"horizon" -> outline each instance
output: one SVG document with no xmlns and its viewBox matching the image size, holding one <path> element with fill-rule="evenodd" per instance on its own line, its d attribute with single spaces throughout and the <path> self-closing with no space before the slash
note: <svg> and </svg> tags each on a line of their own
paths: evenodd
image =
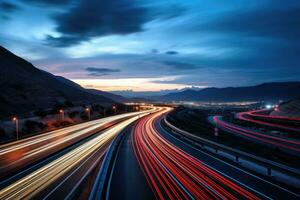
<svg viewBox="0 0 300 200">
<path fill-rule="evenodd" d="M 99 89 L 105 91 L 122 91 L 131 90 L 137 92 L 155 92 L 193 87 L 235 87 L 255 85 L 265 82 L 277 82 L 296 81 L 300 80 L 299 57 L 299 41 L 297 36 L 300 31 L 297 20 L 300 16 L 300 3 L 296 1 L 285 2 L 264 0 L 263 1 L 223 2 L 200 1 L 190 2 L 173 1 L 167 2 L 153 1 L 105 2 L 106 10 L 96 11 L 91 8 L 102 6 L 98 1 L 64 1 L 30 0 L 27 4 L 22 0 L 0 2 L 0 21 L 1 27 L 0 44 L 14 53 L 30 61 L 35 66 L 56 75 L 65 77 L 87 88 Z M 82 9 L 91 9 L 89 16 L 82 15 Z"/>
</svg>

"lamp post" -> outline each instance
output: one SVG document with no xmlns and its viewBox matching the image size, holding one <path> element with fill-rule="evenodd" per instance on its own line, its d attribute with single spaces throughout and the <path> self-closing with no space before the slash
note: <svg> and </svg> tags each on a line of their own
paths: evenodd
<svg viewBox="0 0 300 200">
<path fill-rule="evenodd" d="M 114 110 L 114 114 L 116 114 L 116 111 L 117 109 L 115 105 L 111 108 Z"/>
<path fill-rule="evenodd" d="M 90 122 L 90 108 L 87 107 L 85 110 L 88 114 L 88 119 Z"/>
<path fill-rule="evenodd" d="M 13 117 L 12 121 L 13 119 L 13 121 L 16 125 L 16 137 L 18 141 L 19 133 L 19 125 L 18 118 L 17 117 Z"/>
<path fill-rule="evenodd" d="M 61 114 L 61 118 L 63 122 L 64 120 L 64 110 L 62 109 L 60 109 L 59 112 Z"/>
</svg>

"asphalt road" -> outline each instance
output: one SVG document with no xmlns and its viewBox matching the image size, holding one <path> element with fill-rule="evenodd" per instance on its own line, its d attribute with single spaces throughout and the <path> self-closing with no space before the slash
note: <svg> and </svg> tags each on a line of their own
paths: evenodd
<svg viewBox="0 0 300 200">
<path fill-rule="evenodd" d="M 95 133 L 99 132 L 123 119 L 136 115 L 136 113 L 129 113 L 105 118 L 84 123 L 60 129 L 46 133 L 30 137 L 6 144 L 0 146 L 0 180 L 6 179 L 16 172 L 25 168 L 33 163 L 37 162 L 45 158 L 54 153 L 64 149 L 65 148 L 76 143 L 77 142 L 94 134 Z"/>
<path fill-rule="evenodd" d="M 295 140 L 278 136 L 266 134 L 261 132 L 252 130 L 224 121 L 221 116 L 214 116 L 209 118 L 209 121 L 214 124 L 219 128 L 226 131 L 241 137 L 247 138 L 253 141 L 262 143 L 277 147 L 283 149 L 287 150 L 291 152 L 300 153 L 300 141 Z"/>
<path fill-rule="evenodd" d="M 70 198 L 71 200 L 73 194 L 83 180 L 100 161 L 114 137 L 122 130 L 131 123 L 137 119 L 136 113 L 134 114 L 126 114 L 125 116 L 126 120 L 119 121 L 119 119 L 123 119 L 125 115 L 119 116 L 115 116 L 109 119 L 103 119 L 104 123 L 117 122 L 113 127 L 99 133 L 98 126 L 100 127 L 104 124 L 99 122 L 99 120 L 91 122 L 84 128 L 74 132 L 68 133 L 63 132 L 63 141 L 67 141 L 68 136 L 74 136 L 74 134 L 78 134 L 88 138 L 76 143 L 56 154 L 49 156 L 37 163 L 28 167 L 24 167 L 14 175 L 2 181 L 0 191 L 0 199 L 63 199 Z M 38 140 L 47 140 L 42 137 L 35 137 L 36 140 L 31 141 L 27 139 L 23 144 L 21 140 L 14 145 L 6 145 L 2 150 L 3 153 L 10 153 L 23 148 L 24 147 L 30 149 L 30 143 L 34 145 L 39 144 L 42 146 L 36 147 L 28 151 L 39 152 L 40 147 L 48 147 L 49 142 L 42 145 Z M 90 133 L 92 126 L 93 130 L 98 132 L 90 137 L 84 133 Z M 55 144 L 59 143 L 60 140 L 56 140 Z M 45 137 L 52 136 L 52 134 L 48 134 Z M 75 127 L 69 127 L 73 130 Z"/>
<path fill-rule="evenodd" d="M 238 168 L 230 163 L 227 163 L 193 146 L 184 142 L 165 130 L 160 123 L 162 117 L 166 111 L 145 117 L 137 122 L 124 140 L 119 150 L 110 185 L 109 196 L 112 199 L 153 199 L 154 196 L 159 199 L 221 199 L 225 198 L 234 199 L 299 199 L 300 196 Z M 143 169 L 138 171 L 137 163 Z M 148 191 L 141 195 L 141 191 Z M 146 181 L 148 184 L 148 190 L 145 184 Z M 153 191 L 150 196 L 149 191 Z M 144 178 L 141 176 L 143 171 Z"/>
<path fill-rule="evenodd" d="M 152 192 L 150 187 L 148 186 L 147 181 L 139 164 L 135 157 L 133 148 L 132 143 L 132 125 L 126 132 L 124 138 L 121 143 L 118 152 L 113 173 L 111 175 L 110 189 L 108 193 L 108 199 L 117 200 L 117 199 L 128 200 L 136 199 L 151 200 L 155 198 Z"/>
</svg>

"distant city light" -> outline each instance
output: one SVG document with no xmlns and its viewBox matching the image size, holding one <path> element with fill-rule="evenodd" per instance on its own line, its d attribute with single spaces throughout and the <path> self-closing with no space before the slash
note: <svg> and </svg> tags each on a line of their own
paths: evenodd
<svg viewBox="0 0 300 200">
<path fill-rule="evenodd" d="M 264 106 L 267 108 L 265 109 L 270 109 L 274 106 L 267 104 L 269 105 Z"/>
</svg>

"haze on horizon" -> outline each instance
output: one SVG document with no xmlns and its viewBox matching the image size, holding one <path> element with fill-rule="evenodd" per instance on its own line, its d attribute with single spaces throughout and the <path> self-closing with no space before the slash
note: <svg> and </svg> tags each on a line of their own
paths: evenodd
<svg viewBox="0 0 300 200">
<path fill-rule="evenodd" d="M 155 91 L 181 89 L 187 87 L 217 87 L 253 85 L 265 82 L 282 81 L 300 81 L 300 44 L 298 38 L 300 34 L 300 2 L 295 0 L 284 2 L 277 0 L 267 0 L 253 1 L 249 0 L 235 1 L 213 1 L 209 0 L 187 1 L 176 0 L 172 1 L 145 0 L 141 1 L 125 0 L 121 1 L 75 0 L 2 0 L 0 4 L 0 44 L 18 55 L 27 59 L 36 66 L 51 73 L 69 78 L 85 87 L 111 91 L 129 90 L 138 91 Z"/>
</svg>

